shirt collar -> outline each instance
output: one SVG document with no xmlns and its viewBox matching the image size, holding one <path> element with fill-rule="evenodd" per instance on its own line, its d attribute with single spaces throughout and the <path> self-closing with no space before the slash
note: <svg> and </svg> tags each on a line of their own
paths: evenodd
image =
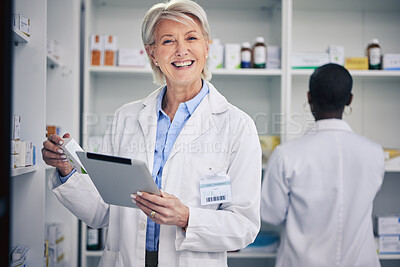
<svg viewBox="0 0 400 267">
<path fill-rule="evenodd" d="M 339 119 L 324 119 L 316 121 L 316 127 L 317 131 L 330 130 L 335 130 L 348 131 L 352 132 L 352 130 L 348 123 L 346 121 Z"/>
<path fill-rule="evenodd" d="M 193 115 L 192 114 L 205 96 L 209 93 L 209 89 L 207 84 L 203 79 L 202 81 L 203 85 L 202 88 L 198 94 L 193 98 L 183 103 L 180 103 L 185 105 L 189 115 Z M 162 101 L 167 89 L 167 86 L 164 86 L 159 94 L 157 98 L 157 105 L 156 107 L 157 111 L 157 115 L 161 110 L 162 112 Z"/>
</svg>

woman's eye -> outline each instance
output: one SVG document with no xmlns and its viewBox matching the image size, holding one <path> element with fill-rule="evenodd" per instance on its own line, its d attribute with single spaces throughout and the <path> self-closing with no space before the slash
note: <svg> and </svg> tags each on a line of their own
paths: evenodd
<svg viewBox="0 0 400 267">
<path fill-rule="evenodd" d="M 196 37 L 192 36 L 194 37 L 189 37 L 188 40 L 197 40 L 197 37 Z"/>
<path fill-rule="evenodd" d="M 163 44 L 170 44 L 174 41 L 170 40 L 165 40 L 164 39 Z"/>
</svg>

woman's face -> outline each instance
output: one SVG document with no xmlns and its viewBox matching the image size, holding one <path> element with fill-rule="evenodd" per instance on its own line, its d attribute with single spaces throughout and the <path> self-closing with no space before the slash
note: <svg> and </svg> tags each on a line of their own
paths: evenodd
<svg viewBox="0 0 400 267">
<path fill-rule="evenodd" d="M 154 64 L 158 65 L 165 76 L 168 84 L 173 85 L 190 85 L 202 78 L 200 77 L 205 64 L 209 48 L 208 41 L 204 36 L 201 28 L 195 19 L 196 24 L 188 20 L 186 24 L 171 20 L 162 20 L 157 24 L 155 34 L 155 44 L 150 47 L 149 52 Z"/>
</svg>

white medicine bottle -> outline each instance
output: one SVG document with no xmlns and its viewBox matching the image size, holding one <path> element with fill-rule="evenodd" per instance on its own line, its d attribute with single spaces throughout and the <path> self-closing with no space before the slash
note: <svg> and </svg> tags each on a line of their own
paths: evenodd
<svg viewBox="0 0 400 267">
<path fill-rule="evenodd" d="M 379 40 L 375 38 L 369 42 L 367 49 L 367 53 L 369 69 L 373 70 L 380 69 L 381 69 L 381 58 L 382 54 L 380 45 L 379 44 Z"/>
<path fill-rule="evenodd" d="M 257 37 L 255 41 L 255 43 L 252 50 L 252 56 L 253 68 L 266 68 L 266 48 L 263 37 Z"/>
<path fill-rule="evenodd" d="M 250 43 L 246 42 L 243 42 L 241 46 L 241 68 L 251 68 L 251 47 Z"/>
</svg>

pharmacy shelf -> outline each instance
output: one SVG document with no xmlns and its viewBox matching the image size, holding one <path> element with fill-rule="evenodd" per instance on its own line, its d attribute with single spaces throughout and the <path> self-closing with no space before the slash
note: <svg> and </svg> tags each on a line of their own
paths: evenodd
<svg viewBox="0 0 400 267">
<path fill-rule="evenodd" d="M 13 32 L 13 37 L 14 43 L 18 44 L 19 43 L 28 43 L 30 38 L 29 36 L 28 36 L 18 29 L 14 27 L 12 28 Z"/>
<path fill-rule="evenodd" d="M 350 74 L 354 77 L 400 77 L 400 71 L 396 70 L 350 70 Z M 309 76 L 313 73 L 314 69 L 293 69 L 295 70 L 291 70 L 292 75 L 295 76 Z"/>
<path fill-rule="evenodd" d="M 101 257 L 103 254 L 103 250 L 98 250 L 92 251 L 86 250 L 85 255 L 89 257 Z"/>
<path fill-rule="evenodd" d="M 393 167 L 385 166 L 385 172 L 400 172 L 400 167 Z"/>
<path fill-rule="evenodd" d="M 247 259 L 252 258 L 274 258 L 276 257 L 276 253 L 266 252 L 247 252 L 240 251 L 236 252 L 228 252 L 227 257 L 230 258 L 243 258 Z"/>
<path fill-rule="evenodd" d="M 212 71 L 212 75 L 228 75 L 251 76 L 280 76 L 282 72 L 280 69 L 235 69 L 231 70 L 223 69 L 219 69 Z M 152 74 L 151 69 L 144 68 L 124 67 L 115 67 L 109 66 L 111 67 L 97 66 L 91 66 L 89 69 L 90 72 L 94 74 L 110 74 L 114 73 L 127 74 Z"/>
<path fill-rule="evenodd" d="M 382 260 L 399 260 L 400 258 L 400 254 L 379 254 L 379 259 Z"/>
<path fill-rule="evenodd" d="M 34 166 L 25 167 L 15 168 L 11 169 L 11 176 L 14 177 L 29 173 L 34 172 L 38 170 L 38 165 L 34 165 Z"/>
<path fill-rule="evenodd" d="M 61 64 L 60 60 L 51 55 L 47 55 L 47 66 L 51 68 L 58 67 L 61 65 Z"/>
</svg>

